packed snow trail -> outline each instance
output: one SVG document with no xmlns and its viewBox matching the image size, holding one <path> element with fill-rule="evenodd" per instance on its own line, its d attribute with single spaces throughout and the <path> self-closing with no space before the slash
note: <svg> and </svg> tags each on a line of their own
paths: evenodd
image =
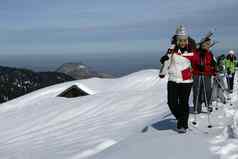
<svg viewBox="0 0 238 159">
<path fill-rule="evenodd" d="M 143 159 L 147 158 L 152 159 L 192 159 L 210 159 L 214 157 L 210 152 L 208 148 L 209 144 L 206 137 L 202 137 L 197 134 L 179 134 L 172 130 L 159 130 L 149 129 L 148 132 L 142 134 L 138 134 L 127 139 L 107 149 L 103 152 L 90 158 L 91 159 Z"/>
<path fill-rule="evenodd" d="M 190 128 L 186 134 L 178 134 L 176 131 L 176 121 L 172 115 L 169 115 L 148 127 L 142 133 L 138 133 L 98 154 L 91 157 L 90 159 L 129 159 L 133 158 L 140 159 L 148 158 L 153 159 L 161 158 L 168 159 L 216 159 L 238 159 L 238 113 L 237 109 L 238 103 L 237 99 L 238 93 L 237 89 L 238 83 L 236 75 L 234 92 L 231 97 L 231 106 L 229 101 L 226 105 L 219 103 L 215 106 L 219 109 L 215 109 L 211 114 L 211 118 L 212 128 L 208 128 L 207 115 L 206 113 L 202 113 L 197 116 L 198 125 L 191 124 L 194 119 L 194 114 L 190 114 L 189 125 Z"/>
<path fill-rule="evenodd" d="M 229 120 L 235 112 L 235 108 L 230 110 L 226 105 L 214 113 L 214 119 L 222 123 L 214 123 L 214 127 L 211 131 L 206 128 L 206 114 L 202 114 L 199 118 L 199 123 L 196 128 L 192 126 L 187 138 L 174 131 L 175 126 L 175 122 L 168 109 L 167 102 L 167 79 L 158 79 L 158 70 L 145 70 L 115 79 L 104 79 L 94 78 L 86 80 L 79 80 L 56 85 L 39 90 L 0 105 L 0 156 L 4 159 L 55 159 L 81 159 L 93 157 L 98 158 L 110 158 L 108 153 L 113 155 L 115 148 L 121 144 L 137 145 L 141 148 L 140 151 L 146 153 L 155 146 L 159 147 L 157 153 L 171 147 L 171 145 L 179 145 L 184 140 L 186 140 L 185 145 L 189 144 L 190 148 L 196 148 L 196 140 L 199 143 L 197 148 L 204 152 L 205 157 L 224 155 L 223 146 L 229 145 L 229 140 L 224 140 L 221 142 L 209 142 L 215 137 L 221 134 L 228 121 L 235 124 L 234 120 Z M 72 85 L 76 85 L 81 89 L 91 95 L 82 97 L 70 98 L 56 97 L 61 93 Z M 170 127 L 159 129 L 164 121 L 172 120 Z M 129 152 L 121 147 L 120 152 L 130 156 L 133 151 Z M 180 150 L 177 155 L 184 155 L 187 153 Z M 234 92 L 233 103 L 237 103 L 235 93 Z M 158 154 L 149 154 L 147 156 L 154 155 L 158 157 Z M 189 120 L 193 120 L 193 115 L 191 115 Z M 228 118 L 226 114 L 232 113 Z M 164 155 L 171 155 L 167 153 L 161 153 Z M 151 140 L 157 140 L 150 144 Z M 166 158 L 166 156 L 161 156 L 161 158 Z M 160 150 L 161 145 L 164 149 Z M 216 147 L 219 143 L 219 149 Z M 148 125 L 148 129 L 144 128 Z M 190 146 L 192 143 L 194 147 Z"/>
<path fill-rule="evenodd" d="M 207 117 L 206 113 L 198 114 L 198 123 L 195 127 L 192 123 L 195 115 L 190 115 L 189 129 L 186 134 L 179 134 L 176 130 L 176 121 L 173 116 L 169 115 L 155 123 L 143 131 L 143 133 L 138 133 L 117 144 L 94 156 L 88 159 L 129 159 L 133 158 L 140 159 L 148 158 L 153 159 L 161 158 L 166 159 L 216 159 L 220 157 L 222 153 L 227 152 L 225 145 L 220 144 L 222 138 L 223 143 L 225 140 L 223 133 L 228 123 L 230 123 L 232 118 L 228 117 L 225 110 L 228 105 L 220 105 L 219 109 L 213 112 L 211 117 L 213 126 L 212 128 L 207 128 Z M 230 155 L 227 155 L 221 159 L 229 159 Z M 238 147 L 233 145 L 233 150 Z M 230 145 L 227 146 L 231 147 Z"/>
</svg>

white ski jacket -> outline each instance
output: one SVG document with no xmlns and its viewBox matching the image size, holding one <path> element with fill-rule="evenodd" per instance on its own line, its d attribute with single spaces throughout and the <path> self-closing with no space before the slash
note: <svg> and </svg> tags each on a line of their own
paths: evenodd
<svg viewBox="0 0 238 159">
<path fill-rule="evenodd" d="M 191 83 L 193 82 L 192 73 L 192 66 L 191 62 L 193 59 L 194 53 L 192 52 L 190 53 L 186 51 L 183 53 L 179 50 L 176 52 L 167 56 L 169 56 L 169 60 L 165 61 L 162 67 L 160 68 L 163 70 L 160 70 L 160 75 L 166 75 L 168 72 L 169 77 L 168 80 L 171 81 L 178 83 Z"/>
</svg>

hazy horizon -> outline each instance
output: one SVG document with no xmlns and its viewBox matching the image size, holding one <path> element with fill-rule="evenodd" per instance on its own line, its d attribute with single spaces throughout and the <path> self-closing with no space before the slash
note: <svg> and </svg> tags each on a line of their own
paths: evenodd
<svg viewBox="0 0 238 159">
<path fill-rule="evenodd" d="M 97 71 L 114 75 L 115 76 L 120 76 L 124 75 L 143 69 L 158 69 L 160 65 L 159 58 L 160 60 L 160 54 L 154 53 L 146 53 L 149 55 L 145 58 L 144 54 L 130 55 L 126 54 L 122 55 L 121 54 L 115 55 L 87 55 L 76 55 L 78 54 L 68 56 L 67 54 L 61 55 L 33 55 L 27 55 L 23 56 L 19 55 L 3 56 L 0 60 L 0 66 L 14 67 L 21 68 L 31 69 L 35 71 L 54 71 L 58 68 L 63 64 L 68 63 L 82 63 Z"/>
<path fill-rule="evenodd" d="M 24 56 L 20 55 L 5 55 L 0 58 L 0 66 L 4 66 L 22 68 L 32 69 L 34 71 L 54 71 L 63 64 L 68 63 L 82 63 L 97 71 L 114 75 L 115 76 L 119 76 L 126 75 L 130 73 L 144 69 L 159 69 L 160 65 L 160 58 L 165 51 L 163 52 L 153 52 L 123 53 L 118 53 L 113 55 L 107 54 L 82 54 L 72 54 L 69 56 L 68 54 L 54 55 L 56 54 L 42 55 L 28 55 L 30 54 Z M 216 56 L 224 54 L 229 50 L 219 50 L 213 49 L 214 55 Z"/>
</svg>

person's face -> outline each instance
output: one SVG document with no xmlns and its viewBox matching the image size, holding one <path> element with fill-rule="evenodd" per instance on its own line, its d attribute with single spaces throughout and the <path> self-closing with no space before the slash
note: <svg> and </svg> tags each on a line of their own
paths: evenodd
<svg viewBox="0 0 238 159">
<path fill-rule="evenodd" d="M 203 43 L 202 42 L 201 48 L 205 50 L 209 50 L 211 43 L 211 41 L 207 41 Z"/>
<path fill-rule="evenodd" d="M 183 36 L 181 37 L 179 37 L 178 40 L 178 46 L 181 48 L 186 48 L 187 46 L 187 40 L 188 42 L 187 37 Z"/>
</svg>

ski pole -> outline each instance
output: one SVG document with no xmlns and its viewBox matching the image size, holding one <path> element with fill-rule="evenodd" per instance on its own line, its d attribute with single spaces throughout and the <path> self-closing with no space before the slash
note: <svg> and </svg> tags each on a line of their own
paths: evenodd
<svg viewBox="0 0 238 159">
<path fill-rule="evenodd" d="M 219 87 L 220 90 L 221 88 L 223 95 L 224 93 L 229 94 L 229 92 L 223 85 L 219 79 L 215 77 L 214 79 L 218 85 Z M 227 100 L 226 96 L 225 98 L 224 96 L 225 100 Z M 216 111 L 218 109 L 216 106 Z M 227 81 L 227 80 L 226 79 L 226 81 Z"/>
<path fill-rule="evenodd" d="M 215 81 L 217 82 L 219 86 L 222 90 L 224 92 L 228 92 L 223 86 L 219 80 L 215 77 Z"/>
<path fill-rule="evenodd" d="M 212 128 L 211 121 L 210 120 L 210 116 L 211 110 L 209 110 L 209 106 L 207 98 L 206 90 L 205 85 L 205 81 L 204 77 L 205 79 L 204 75 L 202 75 L 203 89 L 204 87 L 203 91 L 204 89 L 205 104 L 207 108 L 208 122 L 208 128 Z"/>
</svg>

